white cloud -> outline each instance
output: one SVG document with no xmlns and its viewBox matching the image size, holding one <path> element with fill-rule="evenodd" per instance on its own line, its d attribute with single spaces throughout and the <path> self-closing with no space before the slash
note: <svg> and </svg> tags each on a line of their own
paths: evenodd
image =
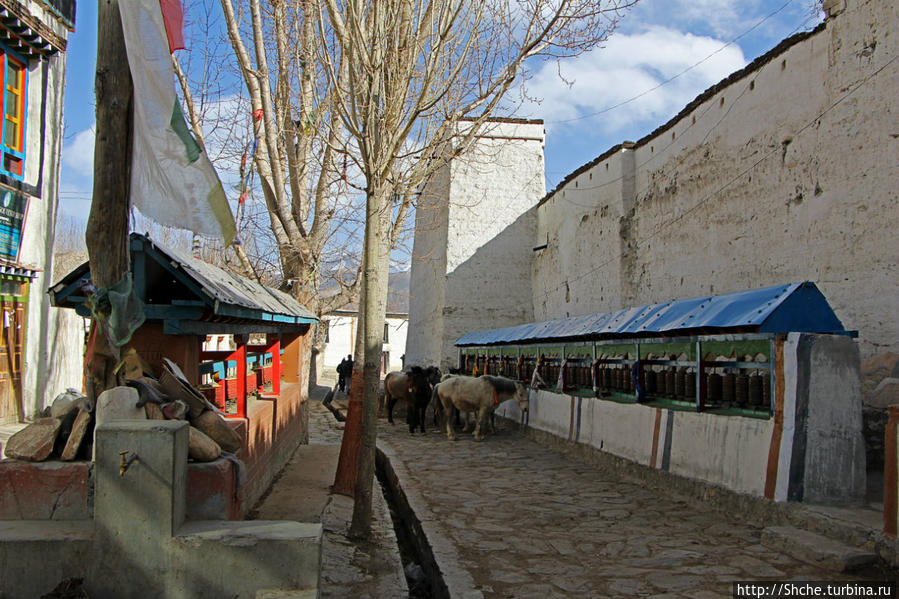
<svg viewBox="0 0 899 599">
<path fill-rule="evenodd" d="M 71 142 L 63 147 L 62 154 L 62 162 L 63 168 L 69 169 L 72 174 L 92 177 L 95 136 L 95 127 L 92 125 L 91 127 L 78 133 L 73 137 Z"/>
<path fill-rule="evenodd" d="M 589 126 L 607 134 L 621 132 L 636 123 L 647 121 L 663 122 L 672 116 L 702 91 L 745 65 L 746 61 L 740 48 L 715 39 L 657 26 L 638 34 L 613 36 L 605 47 L 576 58 L 565 61 L 558 67 L 555 63 L 543 65 L 528 84 L 530 95 L 543 99 L 539 106 L 533 108 L 534 115 L 545 119 L 548 129 Z M 563 78 L 573 83 L 570 87 L 559 76 L 560 70 Z"/>
<path fill-rule="evenodd" d="M 717 36 L 730 39 L 735 30 L 746 25 L 748 14 L 757 10 L 762 2 L 754 0 L 651 0 L 639 4 L 635 12 L 642 23 L 665 23 L 672 27 L 695 31 L 699 30 Z"/>
</svg>

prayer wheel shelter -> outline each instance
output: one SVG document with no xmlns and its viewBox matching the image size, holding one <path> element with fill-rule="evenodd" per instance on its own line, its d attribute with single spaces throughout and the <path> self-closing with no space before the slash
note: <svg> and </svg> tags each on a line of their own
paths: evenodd
<svg viewBox="0 0 899 599">
<path fill-rule="evenodd" d="M 531 383 L 532 390 L 528 421 L 531 428 L 648 466 L 736 491 L 783 501 L 849 504 L 863 500 L 866 480 L 860 389 L 859 355 L 853 332 L 846 330 L 815 283 L 803 282 L 736 293 L 667 302 L 608 312 L 468 333 L 457 340 L 460 368 L 467 373 L 497 374 Z M 515 420 L 521 416 L 509 401 L 497 411 Z"/>
<path fill-rule="evenodd" d="M 309 432 L 306 406 L 310 327 L 318 319 L 292 296 L 199 260 L 185 252 L 166 247 L 143 234 L 130 234 L 132 288 L 145 317 L 122 350 L 134 349 L 144 365 L 159 376 L 165 358 L 177 364 L 190 384 L 203 390 L 209 400 L 217 403 L 244 442 L 237 456 L 246 466 L 246 475 L 238 490 L 230 463 L 191 464 L 188 494 L 188 518 L 240 518 L 258 499 L 298 444 L 305 441 Z M 72 308 L 83 317 L 89 317 L 90 268 L 87 262 L 71 272 L 49 290 L 53 306 Z M 223 351 L 209 347 L 206 340 L 214 337 L 233 336 L 234 346 Z M 255 359 L 258 365 L 254 373 L 246 364 Z M 212 373 L 217 371 L 224 375 L 214 384 Z M 126 314 L 125 319 L 138 319 L 134 314 Z M 250 335 L 258 345 L 249 345 Z"/>
<path fill-rule="evenodd" d="M 180 366 L 190 383 L 198 386 L 202 359 L 232 359 L 241 369 L 240 353 L 246 354 L 246 344 L 250 334 L 265 334 L 267 341 L 265 349 L 276 362 L 284 351 L 280 372 L 285 381 L 297 382 L 302 374 L 299 344 L 317 318 L 306 308 L 288 294 L 198 260 L 186 252 L 166 247 L 144 235 L 132 233 L 130 237 L 132 275 L 134 292 L 142 305 L 145 321 L 135 332 L 129 343 L 151 367 L 161 368 L 163 356 L 169 358 Z M 73 308 L 80 316 L 91 317 L 87 303 L 90 275 L 89 263 L 84 263 L 50 289 L 51 301 L 54 306 Z M 203 356 L 202 345 L 208 335 L 234 334 L 237 351 Z M 281 378 L 272 376 L 273 382 Z"/>
</svg>

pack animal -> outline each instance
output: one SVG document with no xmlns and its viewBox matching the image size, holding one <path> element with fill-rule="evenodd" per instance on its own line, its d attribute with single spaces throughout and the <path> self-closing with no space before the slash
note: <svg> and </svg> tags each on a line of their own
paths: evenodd
<svg viewBox="0 0 899 599">
<path fill-rule="evenodd" d="M 527 412 L 529 403 L 527 387 L 520 383 L 503 377 L 484 375 L 479 377 L 459 376 L 448 378 L 436 386 L 432 394 L 432 401 L 439 401 L 446 413 L 446 427 L 447 437 L 451 440 L 457 440 L 453 425 L 453 418 L 458 411 L 473 412 L 477 415 L 474 433 L 474 439 L 478 441 L 483 440 L 485 436 L 482 430 L 486 424 L 487 416 L 491 414 L 501 402 L 511 398 L 515 400 L 523 414 Z"/>
<path fill-rule="evenodd" d="M 471 412 L 467 412 L 457 409 L 452 420 L 455 427 L 462 427 L 462 433 L 472 432 L 476 423 L 477 417 L 477 411 Z M 446 412 L 440 400 L 436 394 L 432 394 L 432 398 L 428 408 L 433 414 L 433 425 L 439 428 L 445 425 Z M 454 377 L 461 375 L 461 370 L 457 368 L 450 368 L 448 373 L 441 376 L 439 383 Z M 487 426 L 490 432 L 496 433 L 494 411 L 490 411 L 488 415 Z M 464 427 L 462 420 L 464 418 Z"/>
<path fill-rule="evenodd" d="M 394 423 L 392 413 L 394 405 L 401 399 L 405 401 L 406 405 L 407 422 L 410 432 L 414 434 L 416 426 L 420 426 L 421 432 L 425 433 L 425 417 L 428 403 L 430 402 L 432 381 L 439 381 L 440 373 L 436 367 L 423 368 L 416 366 L 412 366 L 406 371 L 396 371 L 388 373 L 384 380 L 384 388 L 387 407 L 388 422 Z"/>
</svg>

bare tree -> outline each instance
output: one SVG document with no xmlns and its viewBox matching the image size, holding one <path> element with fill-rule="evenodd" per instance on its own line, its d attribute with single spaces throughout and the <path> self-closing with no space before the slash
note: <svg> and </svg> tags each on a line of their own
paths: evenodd
<svg viewBox="0 0 899 599">
<path fill-rule="evenodd" d="M 377 375 L 387 291 L 386 287 L 389 247 L 396 234 L 394 215 L 403 211 L 411 192 L 444 162 L 468 149 L 494 114 L 509 107 L 502 105 L 512 85 L 526 81 L 529 61 L 573 56 L 592 49 L 608 37 L 620 17 L 636 0 L 530 0 L 526 2 L 443 0 L 322 0 L 322 7 L 312 0 L 303 3 L 307 37 L 309 17 L 316 17 L 316 40 L 305 47 L 315 50 L 328 80 L 332 132 L 338 124 L 348 133 L 359 153 L 359 167 L 365 182 L 366 214 L 360 322 L 364 323 L 361 383 L 352 389 L 364 391 L 361 442 L 354 492 L 355 504 L 350 534 L 365 537 L 370 529 L 372 485 L 376 435 Z"/>
<path fill-rule="evenodd" d="M 284 287 L 320 315 L 360 295 L 360 340 L 365 350 L 357 356 L 349 418 L 359 425 L 346 427 L 345 443 L 357 443 L 358 450 L 342 452 L 339 469 L 351 471 L 356 502 L 351 532 L 364 537 L 370 526 L 378 368 L 387 291 L 386 284 L 390 249 L 398 242 L 418 188 L 442 165 L 471 146 L 494 114 L 511 114 L 508 91 L 518 85 L 523 91 L 530 61 L 568 57 L 593 49 L 610 34 L 624 11 L 638 0 L 527 0 L 523 2 L 440 0 L 220 0 L 232 53 L 244 90 L 247 114 L 252 114 L 252 137 L 259 141 L 252 161 L 265 210 L 253 213 L 267 219 Z M 362 260 L 329 259 L 329 250 L 341 255 L 359 242 L 357 234 L 364 231 Z M 331 275 L 339 293 L 324 297 L 319 293 L 324 277 Z M 196 132 L 203 121 L 201 109 L 190 117 Z"/>
<path fill-rule="evenodd" d="M 347 145 L 348 137 L 331 114 L 335 93 L 317 60 L 315 28 L 316 20 L 308 18 L 316 4 L 315 0 L 295 1 L 221 0 L 228 36 L 244 87 L 258 142 L 254 157 L 255 173 L 258 177 L 258 190 L 264 202 L 268 228 L 278 255 L 278 267 L 286 288 L 319 316 L 355 298 L 359 267 L 358 259 L 346 262 L 338 258 L 357 227 L 361 230 L 361 218 L 354 226 L 351 209 L 353 197 L 359 195 L 349 174 L 356 172 L 355 150 Z M 322 295 L 318 292 L 325 280 L 340 290 L 337 294 Z"/>
</svg>

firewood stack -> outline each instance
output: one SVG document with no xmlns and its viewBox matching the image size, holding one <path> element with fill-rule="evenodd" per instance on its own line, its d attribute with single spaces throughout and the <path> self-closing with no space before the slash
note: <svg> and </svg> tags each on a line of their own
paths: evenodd
<svg viewBox="0 0 899 599">
<path fill-rule="evenodd" d="M 242 448 L 241 438 L 229 425 L 221 412 L 190 384 L 178 366 L 166 358 L 159 378 L 155 377 L 152 369 L 131 349 L 119 365 L 119 376 L 124 385 L 106 391 L 100 395 L 95 406 L 83 395 L 71 389 L 57 397 L 43 415 L 10 438 L 5 449 L 7 457 L 35 462 L 48 460 L 52 457 L 68 462 L 77 458 L 89 459 L 94 425 L 113 420 L 153 419 L 158 420 L 169 419 L 186 420 L 190 423 L 189 440 L 189 457 L 196 461 L 213 461 L 224 452 L 234 454 Z"/>
</svg>

